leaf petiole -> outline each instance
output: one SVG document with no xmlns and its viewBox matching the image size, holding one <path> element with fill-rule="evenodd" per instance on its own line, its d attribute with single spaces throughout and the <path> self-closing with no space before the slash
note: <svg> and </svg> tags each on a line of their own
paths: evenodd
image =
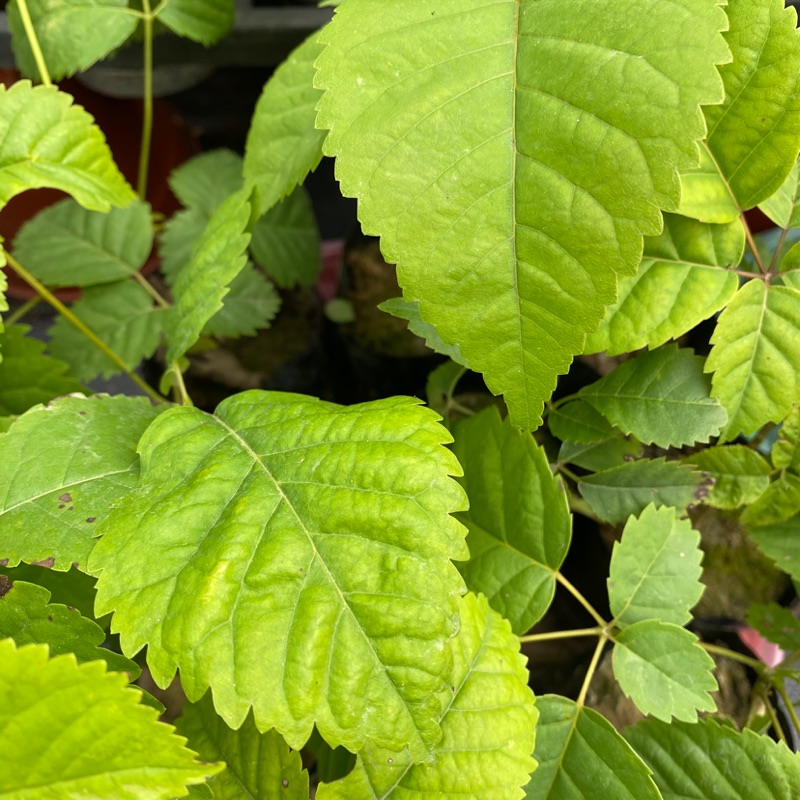
<svg viewBox="0 0 800 800">
<path fill-rule="evenodd" d="M 46 86 L 51 86 L 52 82 L 45 61 L 27 6 L 27 0 L 18 0 L 18 7 L 28 43 L 31 48 L 40 76 L 42 84 Z"/>
<path fill-rule="evenodd" d="M 580 629 L 566 630 L 524 635 L 519 637 L 520 643 L 525 643 L 554 640 L 575 637 L 600 636 L 604 636 L 604 628 L 597 626 L 598 627 Z"/>
</svg>

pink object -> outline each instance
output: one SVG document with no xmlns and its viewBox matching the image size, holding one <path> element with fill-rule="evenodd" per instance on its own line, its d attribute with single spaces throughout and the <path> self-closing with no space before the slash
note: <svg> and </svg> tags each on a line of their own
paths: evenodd
<svg viewBox="0 0 800 800">
<path fill-rule="evenodd" d="M 344 250 L 344 240 L 326 240 L 321 243 L 321 252 L 322 266 L 317 285 L 317 291 L 321 299 L 326 303 L 331 301 L 336 297 L 342 266 Z"/>
<path fill-rule="evenodd" d="M 778 646 L 764 638 L 762 635 L 752 628 L 745 626 L 740 626 L 737 631 L 739 638 L 753 653 L 760 661 L 770 667 L 774 667 L 780 664 L 784 660 L 786 653 Z"/>
</svg>

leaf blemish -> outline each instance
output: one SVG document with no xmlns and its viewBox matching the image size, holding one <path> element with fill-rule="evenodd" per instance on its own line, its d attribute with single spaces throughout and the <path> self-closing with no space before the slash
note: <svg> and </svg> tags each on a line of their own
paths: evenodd
<svg viewBox="0 0 800 800">
<path fill-rule="evenodd" d="M 289 783 L 288 779 L 284 778 L 282 781 L 282 784 L 283 788 L 288 788 L 289 784 Z"/>
<path fill-rule="evenodd" d="M 72 502 L 72 498 L 70 494 L 68 493 L 64 493 L 58 498 L 60 502 L 66 503 L 70 503 Z"/>
<path fill-rule="evenodd" d="M 0 598 L 4 597 L 11 589 L 13 587 L 13 583 L 4 575 L 0 575 Z"/>
<path fill-rule="evenodd" d="M 47 568 L 52 568 L 55 562 L 55 558 L 52 556 L 40 561 L 36 561 L 30 562 L 35 566 L 39 566 Z"/>
<path fill-rule="evenodd" d="M 86 519 L 86 523 L 93 523 L 96 521 L 96 517 L 90 517 Z"/>
</svg>

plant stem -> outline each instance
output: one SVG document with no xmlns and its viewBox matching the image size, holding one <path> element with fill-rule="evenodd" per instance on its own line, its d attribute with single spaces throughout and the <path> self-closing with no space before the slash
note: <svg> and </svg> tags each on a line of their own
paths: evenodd
<svg viewBox="0 0 800 800">
<path fill-rule="evenodd" d="M 788 233 L 788 228 L 783 228 L 768 268 L 768 272 L 773 272 L 777 266 L 780 253 Z"/>
<path fill-rule="evenodd" d="M 153 299 L 160 308 L 167 309 L 171 307 L 171 305 L 157 290 L 148 280 L 138 272 L 131 273 L 131 278 L 137 282 Z"/>
<path fill-rule="evenodd" d="M 700 646 L 709 653 L 728 658 L 743 664 L 752 668 L 760 675 L 767 670 L 766 665 L 756 659 L 726 648 L 700 641 Z"/>
<path fill-rule="evenodd" d="M 157 404 L 163 404 L 168 402 L 142 379 L 139 375 L 132 371 L 118 355 L 112 350 L 42 284 L 32 275 L 10 254 L 6 252 L 7 262 L 18 275 L 35 290 L 40 297 L 66 319 L 88 339 L 119 368 L 143 391 Z"/>
<path fill-rule="evenodd" d="M 21 320 L 21 319 L 41 302 L 41 298 L 38 295 L 27 301 L 5 319 L 4 323 L 8 328 Z"/>
<path fill-rule="evenodd" d="M 554 574 L 557 581 L 572 594 L 575 598 L 589 613 L 602 629 L 606 629 L 608 624 L 599 614 L 584 596 L 557 570 Z"/>
<path fill-rule="evenodd" d="M 584 681 L 577 699 L 576 703 L 579 708 L 583 708 L 590 684 L 596 670 L 603 650 L 607 640 L 605 636 L 601 636 L 599 639 L 588 668 Z"/>
<path fill-rule="evenodd" d="M 766 268 L 765 268 L 752 233 L 745 217 L 744 212 L 740 212 L 740 217 L 745 233 L 746 239 L 759 269 L 762 274 L 766 274 L 767 272 Z"/>
<path fill-rule="evenodd" d="M 567 467 L 563 464 L 560 463 L 556 465 L 557 471 L 565 476 L 571 480 L 576 484 L 580 482 L 580 477 L 574 473 Z"/>
<path fill-rule="evenodd" d="M 767 712 L 771 720 L 773 728 L 780 741 L 782 741 L 785 745 L 789 746 L 785 733 L 775 710 L 772 704 L 767 697 L 766 704 Z"/>
<path fill-rule="evenodd" d="M 18 7 L 27 39 L 35 60 L 42 84 L 46 86 L 51 86 L 52 82 L 45 61 L 28 9 L 26 0 L 18 0 Z"/>
<path fill-rule="evenodd" d="M 790 717 L 796 733 L 800 736 L 800 719 L 799 719 L 795 708 L 785 689 L 785 682 L 782 680 L 775 684 L 775 688 L 782 698 L 787 708 L 787 711 Z"/>
<path fill-rule="evenodd" d="M 599 627 L 569 630 L 556 631 L 538 634 L 531 634 L 518 637 L 520 642 L 524 643 L 553 640 L 576 637 L 597 636 L 602 636 L 605 628 Z"/>
<path fill-rule="evenodd" d="M 153 112 L 153 94 L 152 90 L 153 70 L 153 22 L 154 18 L 150 6 L 150 0 L 142 0 L 143 11 L 144 85 L 143 108 L 143 120 L 140 151 L 137 192 L 141 200 L 146 200 L 152 134 Z"/>
<path fill-rule="evenodd" d="M 173 363 L 171 370 L 173 372 L 175 383 L 175 388 L 181 405 L 186 406 L 193 406 L 193 403 L 188 393 L 180 367 L 177 363 Z"/>
<path fill-rule="evenodd" d="M 474 416 L 475 412 L 457 401 L 450 399 L 447 406 L 449 410 L 456 411 L 461 414 L 467 417 Z"/>
</svg>

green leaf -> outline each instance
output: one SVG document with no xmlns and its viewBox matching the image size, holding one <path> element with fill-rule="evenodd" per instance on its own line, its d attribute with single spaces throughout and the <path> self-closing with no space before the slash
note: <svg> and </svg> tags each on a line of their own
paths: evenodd
<svg viewBox="0 0 800 800">
<path fill-rule="evenodd" d="M 615 645 L 613 653 L 613 666 L 614 674 L 624 694 L 632 699 L 641 712 L 669 722 L 672 716 L 681 721 L 696 722 L 698 711 L 716 712 L 716 704 L 709 693 L 717 690 L 717 683 L 710 670 L 714 669 L 714 661 L 699 645 L 695 635 L 677 625 L 651 619 L 636 622 L 615 635 Z"/>
<path fill-rule="evenodd" d="M 161 258 L 160 271 L 169 285 L 173 287 L 182 270 L 190 263 L 193 249 L 195 244 L 206 228 L 210 218 L 203 212 L 195 208 L 180 210 L 166 221 L 159 238 L 159 254 Z"/>
<path fill-rule="evenodd" d="M 148 292 L 132 280 L 88 288 L 84 291 L 81 298 L 73 304 L 71 311 L 118 355 L 131 371 L 143 360 L 152 357 L 160 343 L 168 311 L 155 305 Z M 121 373 L 122 369 L 113 362 L 64 317 L 59 316 L 51 328 L 49 348 L 53 355 L 73 365 L 73 373 L 82 380 L 90 381 L 100 375 L 108 377 Z"/>
<path fill-rule="evenodd" d="M 128 8 L 128 0 L 27 0 L 26 4 L 51 78 L 59 80 L 85 70 L 123 44 L 135 32 L 139 19 Z M 17 0 L 11 0 L 7 7 L 9 29 L 11 33 L 15 64 L 25 77 L 40 80 L 39 72 L 22 23 Z"/>
<path fill-rule="evenodd" d="M 198 704 L 187 703 L 177 724 L 177 731 L 188 739 L 188 745 L 206 761 L 225 761 L 225 770 L 212 777 L 209 783 L 215 800 L 309 800 L 309 777 L 303 766 L 300 753 L 290 749 L 282 737 L 273 730 L 262 733 L 258 731 L 250 714 L 238 730 L 230 729 L 214 709 L 210 695 L 206 694 Z"/>
<path fill-rule="evenodd" d="M 775 194 L 759 204 L 759 208 L 777 225 L 781 228 L 792 228 L 800 226 L 800 186 L 798 182 L 800 175 L 800 163 L 796 162 L 788 177 Z"/>
<path fill-rule="evenodd" d="M 148 644 L 148 662 L 156 682 L 166 686 L 179 666 L 186 695 L 195 702 L 210 684 L 217 710 L 231 727 L 240 725 L 252 705 L 259 730 L 275 727 L 295 749 L 307 740 L 315 721 L 326 741 L 359 751 L 367 737 L 397 751 L 408 745 L 414 759 L 424 758 L 440 734 L 431 712 L 450 665 L 445 641 L 454 633 L 454 598 L 464 586 L 450 558 L 467 559 L 463 527 L 448 513 L 465 508 L 464 491 L 447 475 L 461 473 L 455 457 L 441 445 L 450 438 L 435 414 L 408 398 L 395 398 L 346 408 L 297 395 L 251 391 L 227 399 L 212 416 L 193 408 L 174 408 L 164 413 L 147 431 L 138 445 L 142 460 L 141 488 L 118 503 L 103 528 L 90 567 L 103 572 L 98 583 L 97 612 L 115 611 L 114 626 L 128 655 Z"/>
<path fill-rule="evenodd" d="M 695 165 L 704 127 L 699 104 L 720 101 L 723 87 L 714 65 L 729 58 L 720 32 L 727 23 L 715 0 L 681 0 L 666 5 L 639 0 L 609 0 L 587 25 L 585 7 L 553 0 L 525 3 L 486 3 L 481 0 L 443 0 L 434 11 L 424 2 L 395 4 L 371 0 L 347 0 L 319 36 L 326 47 L 317 60 L 316 85 L 324 90 L 316 124 L 329 130 L 324 152 L 337 157 L 337 175 L 345 195 L 357 197 L 364 232 L 381 236 L 383 253 L 395 264 L 406 301 L 420 303 L 420 312 L 447 342 L 458 342 L 470 368 L 484 373 L 490 390 L 504 395 L 514 424 L 532 430 L 540 424 L 543 402 L 604 315 L 605 305 L 615 300 L 617 274 L 633 274 L 641 258 L 642 236 L 661 231 L 660 209 L 676 209 L 680 193 L 674 167 Z"/>
<path fill-rule="evenodd" d="M 247 265 L 231 282 L 228 293 L 223 297 L 223 306 L 206 324 L 203 331 L 206 335 L 232 338 L 255 335 L 258 330 L 268 328 L 280 308 L 281 300 L 274 287 L 263 275 L 251 265 Z"/>
<path fill-rule="evenodd" d="M 704 588 L 700 582 L 702 554 L 699 547 L 700 534 L 693 529 L 689 521 L 676 519 L 675 509 L 670 507 L 657 508 L 650 504 L 638 518 L 631 517 L 626 525 L 620 542 L 615 542 L 612 553 L 608 583 L 610 607 L 618 626 L 625 627 L 642 620 L 656 619 L 677 625 L 685 625 L 692 617 L 690 610 L 700 599 Z"/>
<path fill-rule="evenodd" d="M 246 231 L 249 223 L 250 209 L 247 190 L 242 190 L 228 197 L 217 209 L 194 246 L 189 264 L 180 272 L 173 287 L 174 305 L 168 318 L 166 327 L 168 346 L 166 361 L 170 365 L 186 353 L 199 338 L 204 327 L 223 305 L 223 298 L 227 294 L 229 285 L 245 266 L 247 260 L 246 251 L 251 237 Z"/>
<path fill-rule="evenodd" d="M 9 87 L 0 84 L 0 208 L 13 197 L 29 189 L 47 187 L 64 191 L 71 195 L 83 206 L 91 210 L 108 211 L 112 205 L 124 206 L 135 199 L 135 195 L 114 163 L 102 132 L 93 123 L 93 119 L 81 106 L 72 105 L 72 97 L 52 87 L 42 86 L 32 87 L 28 81 L 19 81 Z"/>
<path fill-rule="evenodd" d="M 402 298 L 392 298 L 378 305 L 381 310 L 396 317 L 409 321 L 408 327 L 411 332 L 424 339 L 427 346 L 436 352 L 447 356 L 460 366 L 464 366 L 464 359 L 457 344 L 449 345 L 442 340 L 435 328 L 423 319 L 419 311 L 419 303 L 406 301 Z"/>
<path fill-rule="evenodd" d="M 314 63 L 324 48 L 317 41 L 317 31 L 296 48 L 276 70 L 265 86 L 256 106 L 245 148 L 244 173 L 246 180 L 254 185 L 254 207 L 256 216 L 260 217 L 293 191 L 319 163 L 322 157 L 322 146 L 327 132 L 315 128 L 316 108 L 322 93 L 313 86 L 315 72 Z"/>
<path fill-rule="evenodd" d="M 793 753 L 784 745 L 746 729 L 740 732 L 718 720 L 707 718 L 693 724 L 677 723 L 667 724 L 654 720 L 646 720 L 626 729 L 625 736 L 654 771 L 654 778 L 665 800 L 683 800 L 690 798 L 709 800 L 792 800 L 800 795 L 800 755 Z"/>
<path fill-rule="evenodd" d="M 531 756 L 534 746 L 534 732 L 538 715 L 529 686 L 525 660 L 519 653 L 519 642 L 506 621 L 490 609 L 485 599 L 471 594 L 460 601 L 461 629 L 451 644 L 454 664 L 448 688 L 441 695 L 441 710 L 438 715 L 443 737 L 435 748 L 432 762 L 414 765 L 407 753 L 396 753 L 368 744 L 360 754 L 354 770 L 343 780 L 319 787 L 317 800 L 374 800 L 378 797 L 396 800 L 444 800 L 449 797 L 464 800 L 515 800 L 521 796 L 520 787 L 527 783 L 536 763 Z"/>
<path fill-rule="evenodd" d="M 782 424 L 779 433 L 778 439 L 773 446 L 771 453 L 772 462 L 777 469 L 787 469 L 800 475 L 800 405 L 795 405 Z"/>
<path fill-rule="evenodd" d="M 747 624 L 755 629 L 769 641 L 789 652 L 800 650 L 800 621 L 791 610 L 774 603 L 765 604 L 755 603 L 749 607 L 747 614 Z"/>
<path fill-rule="evenodd" d="M 689 181 L 685 180 L 681 213 L 710 222 L 727 222 L 735 219 L 741 209 L 749 209 L 768 198 L 779 189 L 794 165 L 800 145 L 800 92 L 797 85 L 800 72 L 800 37 L 796 30 L 797 17 L 794 8 L 784 9 L 784 0 L 737 0 L 726 7 L 730 25 L 725 37 L 733 54 L 733 61 L 719 68 L 727 92 L 722 105 L 707 105 L 704 109 L 709 132 L 704 147 L 715 168 L 702 178 L 695 176 Z M 702 208 L 712 195 L 726 201 L 715 214 L 709 214 Z"/>
<path fill-rule="evenodd" d="M 321 265 L 319 232 L 309 197 L 304 188 L 300 187 L 290 195 L 270 209 L 256 224 L 253 230 L 251 250 L 254 259 L 281 288 L 306 287 L 313 285 L 317 279 Z"/>
<path fill-rule="evenodd" d="M 601 413 L 615 426 L 646 444 L 651 443 L 664 448 L 708 441 L 719 433 L 726 420 L 726 413 L 717 400 L 710 397 L 711 382 L 703 373 L 703 360 L 688 349 L 680 349 L 675 345 L 668 345 L 657 350 L 648 352 L 621 364 L 609 374 L 580 391 L 579 396 Z"/>
<path fill-rule="evenodd" d="M 566 442 L 562 443 L 558 456 L 558 461 L 562 463 L 570 463 L 591 471 L 600 472 L 614 468 L 639 459 L 642 454 L 642 447 L 641 443 L 629 437 L 618 436 L 594 443 L 582 445 Z"/>
<path fill-rule="evenodd" d="M 0 695 L 5 699 L 0 707 L 0 740 L 5 761 L 15 767 L 0 771 L 0 795 L 18 800 L 40 800 L 44 797 L 60 800 L 76 797 L 112 797 L 116 800 L 166 799 L 185 794 L 185 785 L 201 782 L 223 766 L 199 763 L 170 726 L 157 722 L 158 711 L 141 703 L 142 693 L 128 686 L 125 674 L 106 672 L 105 662 L 99 661 L 78 665 L 71 653 L 48 660 L 46 645 L 31 645 L 17 649 L 11 640 L 0 641 Z"/>
<path fill-rule="evenodd" d="M 184 206 L 201 211 L 208 220 L 227 197 L 243 187 L 242 169 L 243 165 L 242 156 L 229 149 L 221 148 L 197 155 L 181 165 L 172 172 L 169 178 L 170 188 Z"/>
<path fill-rule="evenodd" d="M 526 799 L 531 800 L 586 800 L 590 798 L 607 798 L 615 800 L 662 800 L 648 768 L 630 746 L 605 718 L 592 709 L 577 706 L 574 701 L 555 695 L 547 695 L 537 700 L 540 718 L 537 728 L 537 745 L 534 754 L 539 761 L 539 766 L 526 788 Z"/>
<path fill-rule="evenodd" d="M 234 0 L 166 0 L 159 8 L 157 20 L 179 35 L 209 46 L 217 42 L 227 34 L 234 22 Z"/>
<path fill-rule="evenodd" d="M 130 680 L 135 680 L 141 672 L 137 664 L 107 648 L 101 646 L 105 639 L 105 633 L 95 622 L 82 616 L 79 612 L 64 605 L 48 604 L 50 593 L 46 588 L 30 583 L 16 581 L 0 589 L 0 639 L 12 638 L 18 647 L 29 644 L 48 644 L 50 657 L 72 652 L 80 664 L 101 659 L 107 662 L 108 669 L 128 673 Z"/>
<path fill-rule="evenodd" d="M 705 497 L 708 491 L 701 474 L 674 461 L 659 458 L 631 462 L 581 479 L 578 485 L 579 491 L 595 513 L 603 520 L 614 523 L 623 522 L 631 515 L 639 515 L 650 502 L 658 506 L 673 506 L 680 510 Z"/>
<path fill-rule="evenodd" d="M 113 209 L 108 213 L 85 210 L 72 199 L 66 199 L 44 209 L 21 228 L 14 241 L 14 256 L 40 281 L 50 287 L 77 286 L 83 287 L 114 282 L 127 278 L 141 269 L 152 250 L 153 232 L 149 205 L 137 201 L 121 209 Z"/>
<path fill-rule="evenodd" d="M 706 371 L 713 371 L 712 394 L 717 397 L 728 412 L 728 421 L 723 431 L 723 439 L 730 440 L 740 433 L 752 434 L 768 422 L 779 422 L 787 415 L 800 394 L 800 349 L 794 345 L 800 335 L 800 290 L 767 284 L 759 280 L 751 280 L 742 287 L 720 317 L 711 341 L 713 346 L 705 367 Z"/>
<path fill-rule="evenodd" d="M 524 634 L 543 616 L 552 601 L 555 590 L 555 574 L 566 556 L 571 536 L 571 519 L 566 492 L 560 480 L 552 475 L 545 453 L 529 434 L 515 429 L 507 419 L 504 423 L 494 407 L 456 424 L 453 450 L 464 470 L 462 482 L 470 502 L 469 510 L 457 515 L 469 531 L 467 539 L 471 559 L 460 567 L 469 589 L 486 595 L 492 607 L 510 621 L 514 632 Z"/>
<path fill-rule="evenodd" d="M 800 511 L 800 477 L 784 472 L 778 479 L 770 484 L 761 496 L 749 505 L 742 515 L 742 522 L 749 527 L 771 525 L 788 519 Z"/>
<path fill-rule="evenodd" d="M 36 404 L 48 402 L 61 395 L 88 391 L 80 382 L 65 374 L 69 369 L 68 364 L 44 354 L 45 345 L 38 340 L 26 335 L 31 327 L 24 325 L 13 325 L 0 334 L 0 348 L 3 358 L 0 364 L 0 415 L 21 415 Z"/>
<path fill-rule="evenodd" d="M 728 509 L 735 509 L 753 502 L 768 488 L 771 469 L 769 463 L 756 451 L 745 445 L 737 444 L 710 448 L 702 450 L 685 459 L 684 463 L 690 464 L 709 474 L 714 481 L 704 502 L 717 508 Z"/>
<path fill-rule="evenodd" d="M 426 382 L 426 397 L 428 406 L 441 415 L 444 419 L 445 424 L 449 423 L 448 416 L 452 412 L 451 404 L 459 382 L 467 372 L 466 368 L 452 360 L 448 360 L 430 372 Z"/>
<path fill-rule="evenodd" d="M 779 568 L 787 573 L 795 580 L 800 581 L 800 515 L 796 515 L 790 519 L 761 527 L 753 527 L 748 529 L 748 535 L 756 544 L 761 552 L 773 560 Z"/>
<path fill-rule="evenodd" d="M 578 444 L 592 444 L 607 440 L 613 436 L 614 432 L 613 427 L 601 413 L 594 409 L 592 405 L 582 400 L 574 400 L 551 411 L 548 417 L 548 422 L 551 432 L 555 436 L 563 441 Z"/>
<path fill-rule="evenodd" d="M 110 504 L 137 485 L 139 469 L 136 448 L 139 438 L 159 412 L 141 398 L 96 396 L 91 398 L 69 397 L 32 409 L 18 420 L 9 432 L 0 437 L 0 557 L 12 566 L 22 561 L 46 561 L 56 569 L 67 570 L 75 561 L 84 569 L 97 532 L 97 522 L 108 514 Z"/>
<path fill-rule="evenodd" d="M 653 349 L 684 334 L 723 308 L 733 297 L 739 284 L 736 274 L 724 268 L 738 266 L 744 251 L 744 229 L 739 219 L 727 225 L 712 225 L 671 214 L 664 214 L 664 231 L 658 236 L 644 238 L 644 258 L 635 276 L 620 277 L 617 301 L 606 308 L 605 317 L 598 330 L 588 336 L 585 352 L 607 351 L 611 356 L 645 347 Z"/>
<path fill-rule="evenodd" d="M 342 747 L 333 748 L 325 742 L 315 729 L 305 747 L 315 758 L 314 770 L 320 783 L 329 783 L 344 777 L 351 772 L 356 762 L 356 756 Z"/>
</svg>

